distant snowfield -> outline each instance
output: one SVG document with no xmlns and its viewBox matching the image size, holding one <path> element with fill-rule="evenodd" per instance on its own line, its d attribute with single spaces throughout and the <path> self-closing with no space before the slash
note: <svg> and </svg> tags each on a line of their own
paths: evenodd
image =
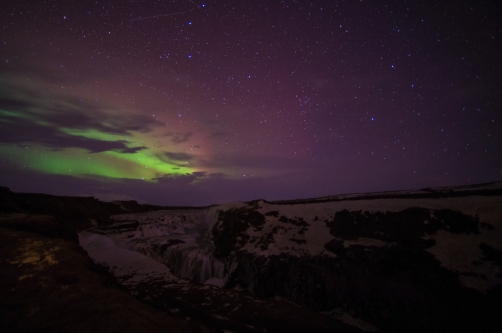
<svg viewBox="0 0 502 333">
<path fill-rule="evenodd" d="M 441 264 L 445 268 L 457 274 L 459 283 L 467 288 L 472 288 L 484 293 L 502 284 L 502 270 L 500 265 L 486 257 L 479 245 L 485 244 L 497 250 L 502 252 L 502 196 L 468 196 L 464 197 L 437 198 L 433 199 L 415 199 L 397 198 L 298 204 L 292 205 L 281 205 L 259 202 L 259 211 L 263 214 L 276 210 L 276 217 L 267 215 L 267 223 L 261 232 L 248 230 L 248 234 L 251 238 L 280 227 L 282 232 L 274 236 L 274 245 L 263 251 L 257 246 L 257 242 L 248 242 L 242 249 L 262 256 L 277 255 L 284 253 L 300 255 L 324 255 L 337 256 L 326 250 L 325 245 L 334 238 L 342 241 L 345 248 L 355 245 L 366 247 L 384 247 L 393 245 L 377 239 L 364 237 L 348 240 L 331 235 L 327 226 L 321 221 L 332 220 L 336 213 L 343 210 L 368 212 L 372 213 L 381 212 L 399 212 L 411 207 L 418 207 L 432 210 L 440 210 L 449 209 L 479 219 L 479 234 L 454 233 L 440 230 L 431 235 L 425 235 L 422 239 L 433 239 L 437 244 L 425 250 L 433 255 Z M 311 225 L 303 235 L 299 235 L 298 228 L 286 227 L 278 219 L 282 216 L 297 220 L 301 218 Z M 355 324 L 346 318 L 352 318 L 346 312 L 339 319 L 368 331 L 374 330 L 372 326 Z"/>
<path fill-rule="evenodd" d="M 465 197 L 436 199 L 382 199 L 332 202 L 292 205 L 275 205 L 261 202 L 259 211 L 264 214 L 271 211 L 277 211 L 279 216 L 285 216 L 289 218 L 302 218 L 310 223 L 310 228 L 302 235 L 298 235 L 297 228 L 291 228 L 275 237 L 275 246 L 263 251 L 251 243 L 247 243 L 244 250 L 262 255 L 278 255 L 282 253 L 319 255 L 320 254 L 329 254 L 324 247 L 327 242 L 336 238 L 330 235 L 328 228 L 321 221 L 332 218 L 336 212 L 346 209 L 350 211 L 389 212 L 398 212 L 410 207 L 419 207 L 433 210 L 450 209 L 474 217 L 478 217 L 480 223 L 485 223 L 495 227 L 491 230 L 480 228 L 480 235 L 466 234 L 455 234 L 443 231 L 439 231 L 434 235 L 423 237 L 433 239 L 438 243 L 428 249 L 444 267 L 454 272 L 471 273 L 477 273 L 478 277 L 467 274 L 460 275 L 459 279 L 465 287 L 474 288 L 483 292 L 502 283 L 502 279 L 496 276 L 499 271 L 498 267 L 492 262 L 482 261 L 483 254 L 479 247 L 482 242 L 502 252 L 502 196 L 469 196 Z M 361 237 L 356 240 L 343 240 L 345 247 L 353 245 L 372 246 L 383 246 L 390 245 L 378 240 Z M 268 216 L 265 230 L 274 228 L 282 225 L 276 217 Z M 303 244 L 291 240 L 291 238 L 307 241 Z M 252 237 L 256 236 L 258 232 L 251 231 L 247 233 Z M 311 223 L 317 218 L 320 223 Z"/>
</svg>

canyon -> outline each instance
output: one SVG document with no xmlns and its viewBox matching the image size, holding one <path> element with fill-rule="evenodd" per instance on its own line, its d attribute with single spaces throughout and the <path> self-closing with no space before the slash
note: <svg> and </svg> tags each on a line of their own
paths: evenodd
<svg viewBox="0 0 502 333">
<path fill-rule="evenodd" d="M 61 220 L 50 227 L 28 222 L 20 216 L 15 223 L 11 212 L 9 219 L 2 218 L 0 226 L 30 231 L 45 230 L 45 237 L 56 237 L 79 243 L 93 262 L 113 277 L 122 290 L 156 309 L 214 332 L 279 332 L 284 330 L 322 332 L 338 331 L 433 332 L 468 329 L 494 333 L 501 324 L 502 300 L 502 183 L 490 183 L 477 185 L 404 191 L 342 195 L 311 199 L 272 202 L 260 200 L 202 207 L 169 207 L 143 206 L 133 202 L 103 203 L 93 198 L 69 199 L 79 203 L 66 210 L 59 204 Z M 51 196 L 37 197 L 31 194 L 15 194 L 4 190 L 4 211 L 17 209 L 19 214 L 29 206 L 31 215 L 53 209 L 47 202 L 62 202 Z"/>
</svg>

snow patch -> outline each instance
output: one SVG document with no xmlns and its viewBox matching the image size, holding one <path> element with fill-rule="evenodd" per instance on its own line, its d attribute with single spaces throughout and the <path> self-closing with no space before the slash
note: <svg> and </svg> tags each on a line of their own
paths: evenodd
<svg viewBox="0 0 502 333">
<path fill-rule="evenodd" d="M 214 277 L 209 279 L 204 282 L 205 285 L 210 285 L 215 286 L 221 288 L 225 285 L 225 281 L 224 280 L 219 278 L 214 278 Z"/>
</svg>

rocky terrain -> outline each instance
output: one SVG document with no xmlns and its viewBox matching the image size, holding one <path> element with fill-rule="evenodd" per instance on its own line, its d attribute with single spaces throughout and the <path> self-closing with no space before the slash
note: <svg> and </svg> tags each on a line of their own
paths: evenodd
<svg viewBox="0 0 502 333">
<path fill-rule="evenodd" d="M 50 238 L 31 232 L 0 228 L 0 248 L 2 254 L 0 258 L 0 321 L 3 332 L 180 332 L 209 332 L 202 324 L 187 321 L 183 318 L 168 316 L 162 311 L 148 306 L 121 290 L 115 279 L 103 268 L 93 263 L 87 255 L 77 243 L 57 238 Z M 36 220 L 51 219 L 39 215 Z"/>
<path fill-rule="evenodd" d="M 330 332 L 334 329 L 340 332 L 357 332 L 361 331 L 339 321 L 283 299 L 260 299 L 246 291 L 220 288 L 204 285 L 174 276 L 167 267 L 140 253 L 114 247 L 109 238 L 98 234 L 93 234 L 88 240 L 93 245 L 85 250 L 78 244 L 78 230 L 89 227 L 111 229 L 110 224 L 116 223 L 109 216 L 117 212 L 148 211 L 161 208 L 168 212 L 182 207 L 159 207 L 140 205 L 134 202 L 103 203 L 93 198 L 63 197 L 40 194 L 14 193 L 5 188 L 0 188 L 0 252 L 0 325 L 3 331 L 10 332 L 252 332 L 260 331 L 275 332 L 303 332 L 307 331 Z M 42 215 L 53 211 L 53 215 Z M 190 208 L 195 212 L 201 209 Z"/>
<path fill-rule="evenodd" d="M 305 200 L 269 202 L 260 200 L 199 208 L 144 207 L 133 202 L 102 203 L 92 198 L 67 198 L 39 195 L 14 194 L 4 188 L 1 208 L 9 211 L 0 221 L 4 237 L 13 245 L 3 249 L 9 254 L 1 264 L 11 270 L 29 267 L 19 257 L 25 250 L 20 239 L 37 237 L 47 243 L 55 241 L 69 243 L 87 262 L 86 267 L 104 267 L 106 271 L 95 273 L 107 281 L 116 279 L 115 291 L 135 296 L 130 303 L 152 308 L 151 315 L 159 313 L 179 324 L 170 331 L 251 332 L 350 332 L 354 331 L 421 332 L 465 331 L 498 332 L 502 319 L 502 182 L 481 185 L 394 192 L 343 195 Z M 44 284 L 37 273 L 20 273 L 10 276 L 10 283 L 23 283 L 25 275 L 37 280 L 39 288 Z M 6 313 L 8 305 L 2 305 L 2 319 L 15 326 L 16 320 Z M 18 289 L 2 287 L 2 292 L 12 301 Z M 16 313 L 32 314 L 27 301 Z M 35 213 L 46 213 L 57 211 L 49 218 L 33 217 Z M 83 280 L 72 275 L 74 283 L 61 284 L 65 286 L 77 285 Z M 37 258 L 42 262 L 48 257 L 45 253 Z M 18 324 L 17 329 L 26 331 L 26 327 Z M 76 244 L 77 236 L 84 253 Z"/>
</svg>

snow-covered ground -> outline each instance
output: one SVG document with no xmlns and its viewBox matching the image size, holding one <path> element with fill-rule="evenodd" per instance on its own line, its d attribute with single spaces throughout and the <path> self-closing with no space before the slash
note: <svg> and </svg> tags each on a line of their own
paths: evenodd
<svg viewBox="0 0 502 333">
<path fill-rule="evenodd" d="M 454 271 L 472 273 L 479 273 L 478 277 L 471 275 L 464 275 L 460 278 L 465 285 L 483 291 L 502 282 L 496 275 L 498 271 L 497 266 L 489 261 L 482 261 L 483 254 L 479 247 L 482 242 L 502 252 L 502 196 L 468 196 L 461 197 L 430 199 L 382 199 L 326 202 L 290 205 L 280 205 L 259 201 L 257 210 L 266 217 L 266 224 L 261 228 L 249 228 L 241 235 L 250 239 L 239 249 L 261 256 L 288 254 L 296 256 L 335 255 L 326 250 L 325 244 L 334 239 L 343 240 L 345 248 L 352 245 L 373 246 L 386 246 L 391 245 L 379 239 L 363 237 L 347 240 L 332 235 L 325 221 L 333 219 L 336 213 L 345 209 L 349 211 L 388 212 L 398 212 L 410 207 L 419 207 L 433 210 L 448 209 L 478 218 L 479 222 L 492 226 L 491 230 L 480 228 L 480 234 L 456 234 L 440 230 L 436 234 L 423 236 L 426 239 L 433 238 L 437 244 L 428 249 L 446 268 Z M 224 264 L 212 255 L 214 247 L 212 240 L 211 230 L 217 221 L 219 212 L 235 209 L 253 209 L 241 202 L 200 210 L 188 211 L 158 211 L 145 213 L 117 215 L 112 218 L 117 221 L 114 225 L 103 228 L 94 228 L 95 232 L 106 234 L 114 244 L 115 251 L 122 249 L 128 253 L 138 252 L 169 266 L 176 276 L 193 280 L 203 283 L 207 282 L 218 285 L 224 283 L 226 277 Z M 268 234 L 267 246 L 263 248 L 263 236 Z M 297 223 L 285 223 L 284 217 Z M 131 222 L 137 222 L 137 226 L 131 228 Z M 105 256 L 109 256 L 108 251 L 100 251 Z"/>
<path fill-rule="evenodd" d="M 156 280 L 160 280 L 167 285 L 169 284 L 188 285 L 188 281 L 177 277 L 173 275 L 168 267 L 153 259 L 135 251 L 116 246 L 114 240 L 104 235 L 94 233 L 84 232 L 79 235 L 80 245 L 86 250 L 88 254 L 95 262 L 108 267 L 121 283 L 125 285 L 135 285 Z"/>
<path fill-rule="evenodd" d="M 86 237 L 92 232 L 103 234 L 114 244 L 114 249 L 121 249 L 131 252 L 140 253 L 158 262 L 168 266 L 173 273 L 178 277 L 219 286 L 223 286 L 224 264 L 213 258 L 212 251 L 211 234 L 208 228 L 212 217 L 207 210 L 195 210 L 193 211 L 158 211 L 146 213 L 117 215 L 112 218 L 118 222 L 110 226 L 92 228 L 85 233 Z"/>
<path fill-rule="evenodd" d="M 502 283 L 502 269 L 499 262 L 490 253 L 502 253 L 502 195 L 473 195 L 429 198 L 414 198 L 406 195 L 431 191 L 429 190 L 402 193 L 403 197 L 363 199 L 359 196 L 355 200 L 311 201 L 302 203 L 257 201 L 248 203 L 237 202 L 203 209 L 169 210 L 113 216 L 114 224 L 105 226 L 96 226 L 80 234 L 80 243 L 94 260 L 108 267 L 125 284 L 152 282 L 168 286 L 177 285 L 185 289 L 194 287 L 188 280 L 221 288 L 232 279 L 232 274 L 238 271 L 240 254 L 246 253 L 262 264 L 280 256 L 291 258 L 318 258 L 325 257 L 336 261 L 339 253 L 346 257 L 346 253 L 329 245 L 340 246 L 348 252 L 362 248 L 381 256 L 407 238 L 400 238 L 386 228 L 362 229 L 356 223 L 397 223 L 396 228 L 406 234 L 410 232 L 407 223 L 411 228 L 411 241 L 418 241 L 417 250 L 432 254 L 442 267 L 456 274 L 460 285 L 486 293 Z M 357 232 L 348 236 L 343 229 L 337 229 L 343 212 Z M 353 318 L 348 313 L 338 309 L 339 319 Z M 454 188 L 454 191 L 472 191 L 480 188 Z M 413 215 L 414 208 L 423 219 L 417 222 Z M 365 323 L 356 317 L 352 322 Z M 391 219 L 396 216 L 401 216 L 398 222 Z M 494 185 L 486 185 L 480 189 L 490 188 Z M 427 228 L 434 223 L 434 229 Z M 221 245 L 227 250 L 222 252 Z"/>
</svg>

